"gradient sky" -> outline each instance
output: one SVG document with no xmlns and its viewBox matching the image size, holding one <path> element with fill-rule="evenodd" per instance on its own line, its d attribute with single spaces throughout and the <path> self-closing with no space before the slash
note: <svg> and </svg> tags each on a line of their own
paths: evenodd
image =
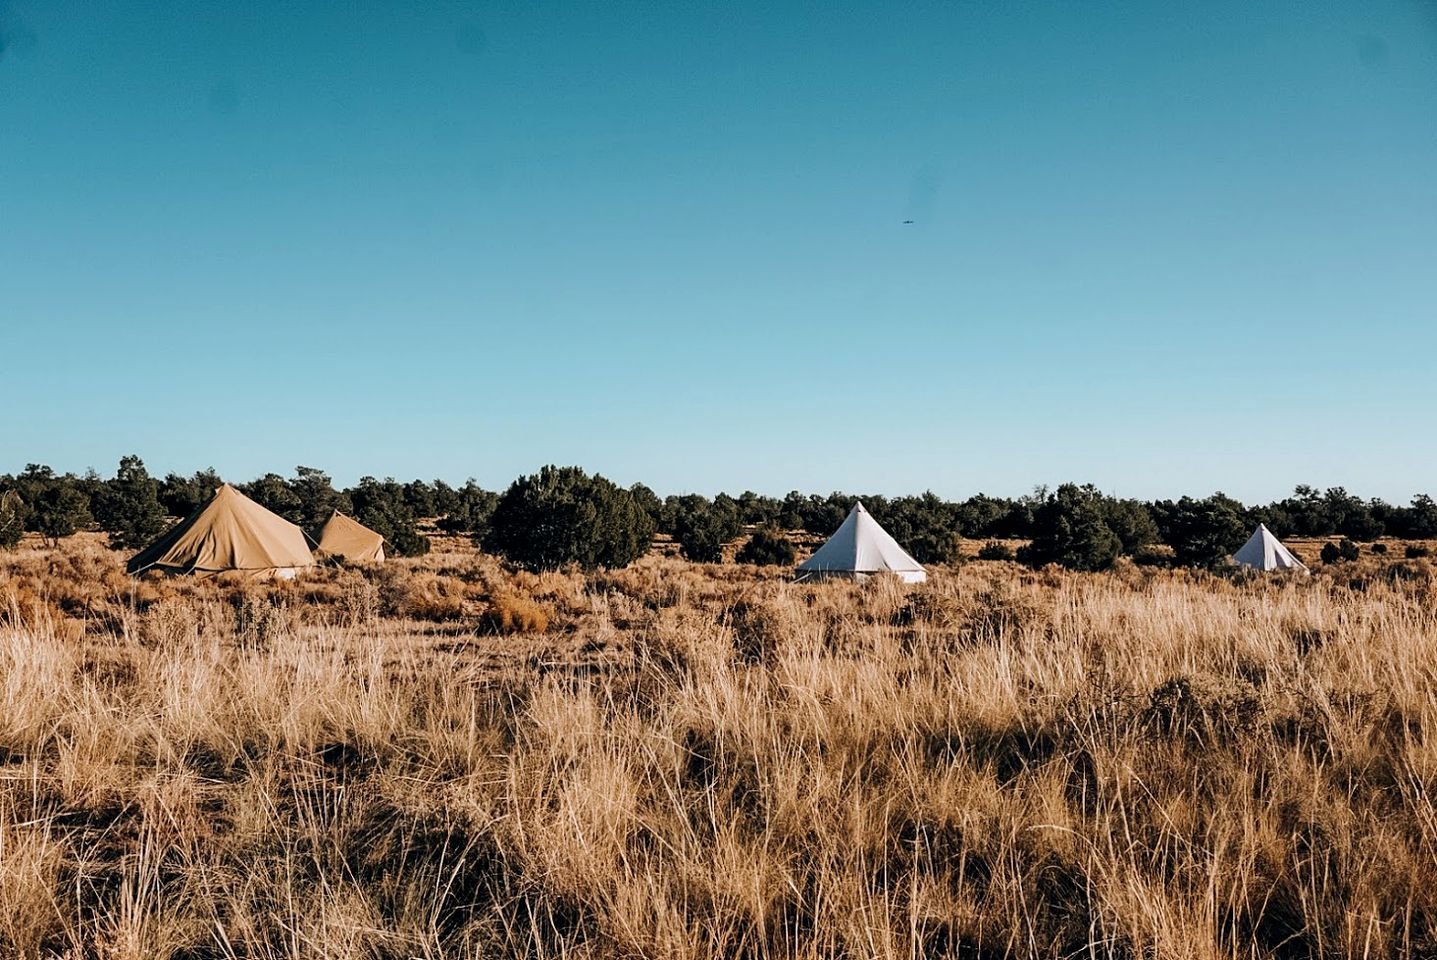
<svg viewBox="0 0 1437 960">
<path fill-rule="evenodd" d="M 1302 481 L 1400 500 L 1437 486 L 1437 2 L 1047 3 L 345 2 L 0 0 L 0 473 L 34 461 L 110 474 L 122 453 L 139 452 L 155 473 L 213 465 L 231 479 L 315 464 L 346 483 L 366 474 L 504 483 L 547 462 L 574 463 L 667 492 L 827 490 L 1021 494 L 1036 484 L 1087 480 L 1125 496 L 1227 493 L 1270 500 Z"/>
</svg>

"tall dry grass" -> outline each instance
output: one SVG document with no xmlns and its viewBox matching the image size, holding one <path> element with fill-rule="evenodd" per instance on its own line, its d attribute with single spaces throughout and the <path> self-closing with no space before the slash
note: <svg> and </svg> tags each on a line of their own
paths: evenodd
<svg viewBox="0 0 1437 960">
<path fill-rule="evenodd" d="M 1102 576 L 1025 572 L 1008 563 L 973 563 L 925 583 L 791 585 L 774 573 L 652 559 L 626 571 L 588 576 L 512 574 L 486 558 L 451 553 L 368 571 L 323 571 L 291 585 L 125 580 L 107 551 L 72 543 L 58 555 L 30 552 L 0 562 L 0 957 L 136 958 L 823 957 L 1416 957 L 1437 955 L 1437 687 L 1437 582 L 1421 563 L 1338 578 L 1244 581 L 1133 570 Z M 495 609 L 543 612 L 514 616 L 496 633 Z"/>
</svg>

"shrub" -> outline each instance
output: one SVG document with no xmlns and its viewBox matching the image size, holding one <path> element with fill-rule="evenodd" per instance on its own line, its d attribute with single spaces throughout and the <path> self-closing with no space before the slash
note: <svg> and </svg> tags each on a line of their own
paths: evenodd
<svg viewBox="0 0 1437 960">
<path fill-rule="evenodd" d="M 642 556 L 650 545 L 655 523 L 630 493 L 599 475 L 590 476 L 578 467 L 545 466 L 539 473 L 518 478 L 500 498 L 491 520 L 491 529 L 484 546 L 533 571 L 557 569 L 572 564 L 587 569 L 623 567 Z"/>
<path fill-rule="evenodd" d="M 464 612 L 465 584 L 458 579 L 427 572 L 412 572 L 386 566 L 384 579 L 380 588 L 380 605 L 383 612 L 392 615 L 439 622 L 461 619 Z"/>
<path fill-rule="evenodd" d="M 1015 559 L 1014 550 L 1008 545 L 998 541 L 989 541 L 982 546 L 978 552 L 977 556 L 979 560 L 1002 561 L 1011 561 Z"/>
<path fill-rule="evenodd" d="M 1417 559 L 1424 558 L 1430 555 L 1430 548 L 1424 545 L 1414 544 L 1408 544 L 1403 552 L 1406 559 Z"/>
<path fill-rule="evenodd" d="M 62 538 L 72 535 L 92 522 L 89 499 L 82 490 L 68 484 L 55 484 L 46 489 L 36 503 L 32 522 L 36 530 L 52 545 Z"/>
<path fill-rule="evenodd" d="M 1248 535 L 1247 524 L 1242 505 L 1220 493 L 1201 500 L 1185 496 L 1175 504 L 1169 517 L 1169 540 L 1178 564 L 1193 567 L 1213 567 L 1225 562 L 1245 541 Z"/>
<path fill-rule="evenodd" d="M 930 491 L 921 495 L 900 497 L 889 500 L 879 497 L 865 498 L 865 505 L 871 514 L 915 559 L 924 564 L 950 563 L 960 559 L 959 532 L 962 522 L 959 505 L 942 500 Z"/>
<path fill-rule="evenodd" d="M 725 620 L 733 632 L 733 653 L 738 661 L 751 664 L 764 663 L 773 664 L 778 658 L 781 649 L 795 639 L 796 627 L 792 620 L 792 609 L 770 596 L 736 601 L 726 612 Z"/>
<path fill-rule="evenodd" d="M 1104 521 L 1119 539 L 1124 554 L 1132 555 L 1160 538 L 1158 528 L 1148 507 L 1140 501 L 1131 499 L 1121 500 L 1106 498 L 1103 511 Z"/>
<path fill-rule="evenodd" d="M 290 611 L 283 601 L 264 592 L 254 592 L 247 586 L 232 597 L 235 639 L 240 647 L 258 651 L 265 651 L 272 648 L 276 640 L 286 634 L 291 628 Z"/>
<path fill-rule="evenodd" d="M 12 489 L 0 494 L 0 549 L 13 549 L 20 541 L 24 531 L 24 519 L 23 504 L 18 493 Z"/>
<path fill-rule="evenodd" d="M 1370 547 L 1371 553 L 1381 556 L 1387 555 L 1389 549 L 1387 545 L 1383 543 L 1375 543 Z"/>
<path fill-rule="evenodd" d="M 901 544 L 913 558 L 923 565 L 953 563 L 961 561 L 960 537 L 951 530 L 935 529 L 927 529 L 910 536 Z"/>
<path fill-rule="evenodd" d="M 688 495 L 677 499 L 674 505 L 673 522 L 673 533 L 685 557 L 696 562 L 714 563 L 722 561 L 724 546 L 740 534 L 742 527 L 736 503 L 731 498 L 721 495 L 712 502 L 700 495 Z"/>
<path fill-rule="evenodd" d="M 357 487 L 346 490 L 344 494 L 352 505 L 356 519 L 385 538 L 388 551 L 403 556 L 419 556 L 429 553 L 430 540 L 419 531 L 414 510 L 405 500 L 405 487 L 392 479 L 381 481 L 367 475 L 361 479 Z"/>
<path fill-rule="evenodd" d="M 764 566 L 791 566 L 795 562 L 796 554 L 795 546 L 790 539 L 777 529 L 772 527 L 760 527 L 753 535 L 736 556 L 736 562 Z"/>
<path fill-rule="evenodd" d="M 1338 543 L 1327 542 L 1322 549 L 1320 556 L 1323 564 L 1332 564 L 1340 562 L 1356 560 L 1361 552 L 1358 547 L 1351 539 L 1344 538 Z"/>
<path fill-rule="evenodd" d="M 1036 568 L 1052 562 L 1074 570 L 1087 571 L 1105 570 L 1112 567 L 1120 552 L 1122 542 L 1104 521 L 1105 497 L 1092 485 L 1063 484 L 1054 494 L 1050 494 L 1034 511 L 1032 542 L 1019 552 L 1019 559 Z"/>
<path fill-rule="evenodd" d="M 490 520 L 498 501 L 498 495 L 481 487 L 472 479 L 456 490 L 436 480 L 435 507 L 443 513 L 438 525 L 442 530 L 452 533 L 468 533 L 481 542 L 488 531 Z"/>
<path fill-rule="evenodd" d="M 344 624 L 353 627 L 368 627 L 377 623 L 381 612 L 381 598 L 379 586 L 357 571 L 345 571 L 340 580 L 341 593 L 340 601 Z"/>
<path fill-rule="evenodd" d="M 1236 740 L 1255 731 L 1263 713 L 1261 700 L 1252 684 L 1242 678 L 1218 679 L 1207 677 L 1181 676 L 1168 680 L 1151 691 L 1147 707 L 1141 712 L 1140 719 L 1146 729 L 1157 736 L 1189 741 L 1196 745 L 1209 745 Z"/>
<path fill-rule="evenodd" d="M 213 468 L 196 471 L 190 478 L 173 472 L 168 474 L 160 485 L 159 498 L 168 515 L 174 517 L 188 517 L 212 497 L 223 481 Z"/>
<path fill-rule="evenodd" d="M 119 549 L 136 549 L 146 546 L 162 533 L 167 525 L 167 513 L 158 498 L 160 482 L 150 477 L 141 459 L 132 455 L 122 458 L 114 479 L 105 483 L 96 517 L 102 529 L 109 533 L 112 546 Z"/>
<path fill-rule="evenodd" d="M 481 631 L 500 634 L 523 633 L 542 633 L 548 629 L 551 615 L 547 609 L 530 597 L 507 591 L 500 591 L 489 598 L 480 614 L 479 625 Z"/>
</svg>

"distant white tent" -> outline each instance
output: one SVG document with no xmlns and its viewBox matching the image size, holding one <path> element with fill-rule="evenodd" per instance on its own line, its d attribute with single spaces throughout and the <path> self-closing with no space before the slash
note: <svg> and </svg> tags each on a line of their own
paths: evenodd
<svg viewBox="0 0 1437 960">
<path fill-rule="evenodd" d="M 1260 524 L 1249 540 L 1232 557 L 1236 563 L 1265 571 L 1292 569 L 1305 571 L 1309 570 L 1280 540 L 1268 530 L 1264 524 Z"/>
<path fill-rule="evenodd" d="M 843 523 L 822 547 L 797 568 L 798 580 L 829 578 L 863 579 L 876 573 L 891 572 L 909 584 L 926 581 L 926 573 L 923 567 L 900 547 L 896 541 L 871 517 L 861 503 L 856 503 Z"/>
</svg>

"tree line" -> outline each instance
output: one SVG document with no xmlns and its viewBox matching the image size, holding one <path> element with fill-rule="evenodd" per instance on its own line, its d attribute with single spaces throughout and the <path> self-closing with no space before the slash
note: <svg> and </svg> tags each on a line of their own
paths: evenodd
<svg viewBox="0 0 1437 960">
<path fill-rule="evenodd" d="M 342 490 L 320 469 L 300 465 L 290 477 L 272 473 L 234 485 L 261 505 L 301 527 L 314 540 L 336 508 L 385 536 L 392 553 L 413 556 L 430 549 L 419 522 L 434 519 L 441 531 L 472 536 L 481 546 L 532 569 L 623 566 L 644 553 L 656 532 L 671 535 L 686 558 L 701 562 L 720 562 L 726 544 L 752 530 L 739 562 L 792 563 L 795 551 L 788 532 L 830 535 L 858 500 L 922 564 L 956 561 L 961 537 L 989 541 L 981 556 L 1014 558 L 1036 566 L 1053 563 L 1080 570 L 1103 570 L 1122 556 L 1192 566 L 1212 566 L 1225 560 L 1261 521 L 1278 536 L 1340 537 L 1348 541 L 1437 538 L 1437 502 L 1423 494 L 1400 506 L 1352 495 L 1342 488 L 1297 487 L 1291 496 L 1265 505 L 1246 505 L 1219 492 L 1203 498 L 1148 501 L 1112 497 L 1092 485 L 1065 484 L 1014 498 L 978 494 L 957 502 L 929 493 L 911 496 L 791 493 L 780 498 L 755 493 L 659 496 L 642 483 L 626 488 L 576 467 L 549 467 L 515 480 L 501 495 L 470 480 L 457 488 L 441 480 L 404 482 L 367 477 Z M 0 478 L 0 547 L 13 547 L 27 530 L 53 542 L 82 530 L 103 530 L 117 549 L 139 549 L 206 502 L 223 480 L 213 469 L 152 478 L 138 456 L 122 458 L 113 476 L 59 474 L 39 463 Z M 1027 541 L 1015 552 L 1004 542 Z"/>
</svg>

